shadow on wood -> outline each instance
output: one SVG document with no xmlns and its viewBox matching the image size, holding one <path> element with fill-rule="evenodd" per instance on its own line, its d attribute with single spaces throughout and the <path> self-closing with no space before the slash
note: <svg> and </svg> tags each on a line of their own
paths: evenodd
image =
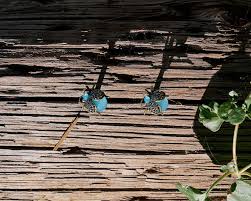
<svg viewBox="0 0 251 201">
<path fill-rule="evenodd" d="M 249 53 L 245 53 L 245 48 L 248 44 L 250 28 L 244 31 L 240 31 L 237 35 L 236 42 L 240 42 L 239 51 L 223 59 L 217 59 L 203 58 L 213 65 L 221 65 L 221 69 L 213 76 L 205 92 L 201 101 L 203 103 L 208 103 L 211 101 L 217 101 L 221 102 L 228 99 L 228 93 L 232 90 L 236 91 L 239 95 L 240 102 L 244 100 L 251 91 L 251 83 L 250 85 L 251 77 L 251 58 Z M 205 128 L 202 124 L 198 122 L 199 109 L 197 111 L 194 123 L 194 131 L 200 142 L 203 146 L 214 163 L 221 165 L 232 160 L 232 142 L 234 127 L 228 123 L 224 123 L 218 132 L 214 133 Z M 250 121 L 246 120 L 240 127 L 238 138 L 237 153 L 240 164 L 241 166 L 249 162 L 251 151 L 250 149 L 251 145 L 250 133 L 251 133 Z"/>
<path fill-rule="evenodd" d="M 24 0 L 14 0 L 12 1 L 0 1 L 0 36 L 5 38 L 20 39 L 22 42 L 31 44 L 33 43 L 42 44 L 62 42 L 72 44 L 80 44 L 84 42 L 91 43 L 95 43 L 106 42 L 106 40 L 116 40 L 123 34 L 133 29 L 170 30 L 177 30 L 197 35 L 206 30 L 211 30 L 216 27 L 211 22 L 216 19 L 225 21 L 231 24 L 241 24 L 245 21 L 244 17 L 239 18 L 238 16 L 251 15 L 245 9 L 250 6 L 251 2 L 242 0 L 223 1 L 212 0 L 208 2 L 206 1 L 190 0 L 192 1 L 182 0 L 177 1 L 171 0 L 162 0 L 154 1 L 150 0 L 140 1 L 120 0 L 116 1 L 102 0 L 85 1 L 75 0 L 55 1 L 57 0 L 38 0 L 34 1 Z M 187 26 L 188 30 L 182 29 Z"/>
<path fill-rule="evenodd" d="M 161 86 L 161 82 L 162 82 L 165 71 L 167 71 L 170 67 L 172 61 L 174 57 L 175 56 L 184 56 L 183 51 L 179 51 L 179 47 L 183 47 L 187 39 L 187 36 L 174 36 L 176 35 L 171 33 L 170 36 L 168 36 L 165 43 L 165 47 L 163 51 L 162 64 L 160 71 L 154 85 L 153 90 L 160 90 Z M 177 54 L 178 52 L 178 55 Z"/>
</svg>

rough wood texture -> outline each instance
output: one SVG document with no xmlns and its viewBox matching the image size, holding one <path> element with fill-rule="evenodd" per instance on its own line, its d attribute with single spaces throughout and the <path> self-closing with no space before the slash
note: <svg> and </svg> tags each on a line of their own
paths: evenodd
<svg viewBox="0 0 251 201">
<path fill-rule="evenodd" d="M 0 155 L 0 200 L 82 200 L 143 201 L 186 200 L 174 187 L 178 181 L 192 185 L 201 189 L 206 189 L 214 179 L 221 174 L 218 170 L 220 164 L 230 159 L 231 155 L 230 151 L 232 128 L 225 125 L 225 134 L 208 134 L 196 120 L 198 104 L 212 100 L 224 100 L 231 89 L 235 89 L 241 92 L 242 98 L 250 90 L 251 68 L 249 24 L 250 16 L 248 9 L 250 1 L 206 1 L 196 1 L 148 0 L 140 1 L 100 0 L 84 1 L 76 0 L 54 1 L 50 0 L 22 1 L 1 1 L 0 2 Z M 84 113 L 79 122 L 58 152 L 51 151 L 70 122 L 79 111 L 78 99 L 86 85 L 91 86 L 97 82 L 101 68 L 107 67 L 102 86 L 102 90 L 110 97 L 108 109 L 101 115 Z M 163 79 L 158 79 L 162 90 L 166 92 L 172 101 L 169 110 L 163 116 L 145 115 L 140 103 L 146 89 L 154 86 L 160 71 L 163 75 Z M 250 121 L 242 126 L 239 140 L 240 146 L 240 160 L 244 162 L 250 159 L 251 130 Z M 219 185 L 212 195 L 217 200 L 222 200 L 231 178 Z M 113 49 L 108 49 L 107 40 L 115 41 Z M 174 40 L 175 45 L 171 46 L 168 40 Z"/>
</svg>

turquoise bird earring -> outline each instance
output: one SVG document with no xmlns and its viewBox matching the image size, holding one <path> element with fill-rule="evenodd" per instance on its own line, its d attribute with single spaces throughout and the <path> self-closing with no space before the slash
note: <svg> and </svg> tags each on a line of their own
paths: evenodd
<svg viewBox="0 0 251 201">
<path fill-rule="evenodd" d="M 166 50 L 171 49 L 175 47 L 174 44 L 175 39 L 176 39 L 173 35 L 169 35 L 166 40 L 165 45 L 163 52 L 162 65 L 157 78 L 154 86 L 150 91 L 146 90 L 148 94 L 144 96 L 143 101 L 145 104 L 144 109 L 145 107 L 145 112 L 148 111 L 156 115 L 163 114 L 163 112 L 167 111 L 169 104 L 168 96 L 166 96 L 165 92 L 164 92 L 160 90 L 161 82 L 163 81 L 163 77 L 166 70 L 170 68 L 170 65 L 173 59 L 174 55 L 169 53 L 171 52 Z M 177 44 L 177 39 L 176 41 L 176 46 Z"/>
<path fill-rule="evenodd" d="M 106 96 L 104 92 L 99 89 L 95 88 L 96 87 L 90 88 L 87 86 L 85 91 L 84 91 L 83 95 L 81 95 L 79 99 L 79 103 L 82 105 L 82 109 L 79 111 L 77 115 L 70 124 L 61 137 L 61 138 L 58 142 L 54 147 L 53 150 L 56 151 L 66 138 L 74 126 L 76 125 L 82 111 L 82 110 L 86 110 L 89 113 L 95 113 L 95 112 L 100 114 L 100 113 L 105 111 L 107 107 L 108 101 L 108 96 Z"/>
<path fill-rule="evenodd" d="M 176 37 L 174 33 L 169 33 L 167 37 L 165 42 L 165 46 L 163 50 L 162 65 L 157 78 L 154 86 L 150 91 L 146 90 L 148 94 L 144 96 L 143 100 L 145 104 L 146 111 L 149 111 L 154 114 L 159 115 L 168 110 L 169 106 L 169 102 L 171 102 L 171 101 L 175 103 L 182 104 L 180 103 L 172 100 L 168 98 L 168 97 L 164 92 L 160 90 L 161 83 L 163 80 L 164 73 L 171 67 L 171 64 L 174 60 L 174 54 L 176 50 L 176 48 L 178 53 L 177 57 L 183 56 L 187 56 L 186 54 L 182 55 L 180 52 L 179 48 L 184 46 L 187 39 L 187 36 L 177 36 Z M 191 64 L 192 63 L 190 60 L 186 60 Z"/>
<path fill-rule="evenodd" d="M 99 89 L 96 89 L 94 86 L 91 90 L 87 85 L 85 92 L 84 90 L 84 94 L 80 97 L 79 102 L 82 104 L 83 108 L 84 109 L 91 113 L 97 112 L 98 113 L 104 112 L 107 107 L 108 101 L 108 96 L 106 96 L 104 92 Z"/>
<path fill-rule="evenodd" d="M 77 115 L 70 124 L 61 137 L 61 138 L 58 143 L 54 146 L 53 150 L 57 150 L 64 140 L 68 135 L 80 117 L 81 113 L 83 110 L 88 112 L 89 113 L 97 113 L 99 114 L 105 111 L 107 107 L 108 103 L 108 98 L 105 94 L 101 89 L 101 88 L 106 72 L 108 66 L 107 65 L 108 62 L 112 52 L 111 50 L 114 49 L 115 41 L 108 41 L 108 45 L 109 47 L 106 53 L 104 54 L 100 64 L 102 64 L 102 66 L 96 85 L 91 88 L 87 86 L 83 93 L 80 97 L 79 100 L 80 105 L 81 104 L 82 108 L 78 113 Z"/>
<path fill-rule="evenodd" d="M 163 91 L 155 90 L 153 91 L 152 89 L 151 91 L 145 90 L 147 91 L 147 95 L 144 96 L 143 100 L 145 104 L 146 111 L 148 111 L 152 113 L 157 115 L 162 114 L 168 109 L 169 103 L 168 98 L 164 92 Z"/>
</svg>

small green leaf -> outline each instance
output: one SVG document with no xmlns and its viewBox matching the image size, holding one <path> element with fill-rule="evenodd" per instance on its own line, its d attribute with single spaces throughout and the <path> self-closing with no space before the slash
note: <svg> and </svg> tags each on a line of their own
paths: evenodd
<svg viewBox="0 0 251 201">
<path fill-rule="evenodd" d="M 244 109 L 239 107 L 236 107 L 238 108 L 234 108 L 229 114 L 229 116 L 228 120 L 230 124 L 234 125 L 242 123 L 245 119 L 246 115 L 246 113 Z"/>
<path fill-rule="evenodd" d="M 203 106 L 202 104 L 199 108 L 200 111 L 199 116 L 200 120 L 202 120 L 202 121 L 206 119 L 211 119 L 212 115 L 212 108 L 211 108 L 208 106 L 203 104 Z"/>
<path fill-rule="evenodd" d="M 224 121 L 225 120 L 220 119 L 222 118 L 216 117 L 214 117 L 209 120 L 204 120 L 203 123 L 204 126 L 213 132 L 217 132 L 220 128 Z"/>
<path fill-rule="evenodd" d="M 230 97 L 238 97 L 238 94 L 234 91 L 230 91 L 229 94 Z"/>
<path fill-rule="evenodd" d="M 214 132 L 218 131 L 219 130 L 221 126 L 224 121 L 223 119 L 222 119 L 217 115 L 219 106 L 218 103 L 214 102 L 209 105 L 211 106 L 204 105 L 200 106 L 199 109 L 200 111 L 199 116 L 199 120 L 205 127 Z"/>
<path fill-rule="evenodd" d="M 247 98 L 246 97 L 245 103 L 247 107 L 247 110 L 251 110 L 251 106 L 250 108 L 251 102 L 251 92 Z"/>
<path fill-rule="evenodd" d="M 199 190 L 189 186 L 181 184 L 182 183 L 178 183 L 177 186 L 178 190 L 182 193 L 191 201 L 209 201 L 211 200 L 207 197 L 206 193 L 203 193 Z"/>
<path fill-rule="evenodd" d="M 232 185 L 230 190 L 231 190 L 230 194 L 228 194 L 227 199 L 227 201 L 251 201 L 251 184 L 249 182 L 239 179 L 233 184 Z"/>
<path fill-rule="evenodd" d="M 232 103 L 234 102 L 228 101 L 226 102 L 225 102 L 219 106 L 218 113 L 219 117 L 225 120 L 227 120 L 229 116 L 229 113 L 233 111 L 232 110 L 235 108 L 235 104 Z"/>
</svg>

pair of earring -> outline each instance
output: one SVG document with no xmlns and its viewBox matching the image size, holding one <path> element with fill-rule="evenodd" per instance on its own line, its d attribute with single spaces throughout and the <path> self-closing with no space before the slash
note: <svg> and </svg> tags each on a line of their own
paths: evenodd
<svg viewBox="0 0 251 201">
<path fill-rule="evenodd" d="M 92 88 L 86 87 L 86 89 L 83 94 L 80 98 L 79 101 L 82 105 L 84 109 L 91 113 L 97 112 L 98 113 L 104 112 L 106 110 L 108 103 L 108 96 L 106 96 L 104 92 L 94 87 Z M 154 114 L 162 114 L 168 109 L 169 103 L 168 98 L 164 92 L 163 91 L 155 90 L 151 89 L 149 92 L 146 88 L 147 96 L 146 94 L 141 102 L 141 103 L 144 102 L 145 103 L 144 108 L 145 108 L 145 112 L 148 111 Z"/>
<path fill-rule="evenodd" d="M 109 97 L 105 95 L 105 93 L 99 89 L 94 87 L 92 89 L 88 87 L 86 87 L 86 89 L 83 94 L 79 99 L 79 101 L 82 105 L 83 109 L 84 109 L 91 113 L 97 112 L 98 113 L 104 112 L 106 110 L 108 103 L 108 99 Z M 147 95 L 145 95 L 142 101 L 143 102 L 144 100 L 145 106 L 145 111 L 149 111 L 155 114 L 161 114 L 168 109 L 168 105 L 169 105 L 167 97 L 163 91 L 155 90 L 152 89 L 151 91 L 145 90 L 147 91 Z M 71 130 L 77 122 L 80 117 L 80 114 L 82 110 L 80 110 L 76 117 L 73 120 L 63 134 L 58 142 L 54 147 L 53 150 L 56 151 L 67 137 Z"/>
</svg>

